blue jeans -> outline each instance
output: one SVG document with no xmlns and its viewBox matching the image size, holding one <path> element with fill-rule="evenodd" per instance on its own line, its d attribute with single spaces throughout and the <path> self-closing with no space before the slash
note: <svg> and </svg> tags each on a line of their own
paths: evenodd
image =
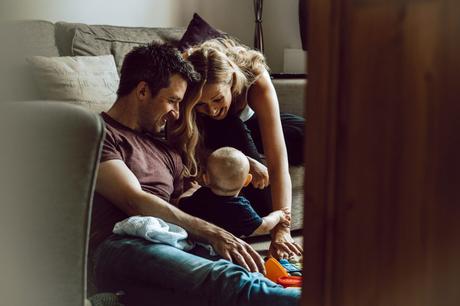
<svg viewBox="0 0 460 306">
<path fill-rule="evenodd" d="M 182 251 L 168 245 L 151 243 L 142 239 L 124 236 L 112 235 L 100 245 L 94 255 L 94 270 L 96 282 L 99 290 L 110 291 L 116 291 L 121 290 L 126 292 L 126 304 L 131 303 L 136 306 L 171 305 L 234 305 L 271 306 L 298 305 L 300 300 L 300 289 L 285 289 L 265 278 L 259 273 L 251 273 L 241 267 L 223 259 L 217 259 L 213 260 Z"/>
</svg>

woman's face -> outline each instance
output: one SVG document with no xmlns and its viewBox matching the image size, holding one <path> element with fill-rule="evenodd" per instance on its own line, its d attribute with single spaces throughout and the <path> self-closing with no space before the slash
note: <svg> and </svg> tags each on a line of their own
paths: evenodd
<svg viewBox="0 0 460 306">
<path fill-rule="evenodd" d="M 206 115 L 216 120 L 221 120 L 226 117 L 231 104 L 232 99 L 231 88 L 230 84 L 222 83 L 216 83 L 212 84 L 206 83 L 203 88 L 201 97 L 195 107 L 196 111 Z"/>
</svg>

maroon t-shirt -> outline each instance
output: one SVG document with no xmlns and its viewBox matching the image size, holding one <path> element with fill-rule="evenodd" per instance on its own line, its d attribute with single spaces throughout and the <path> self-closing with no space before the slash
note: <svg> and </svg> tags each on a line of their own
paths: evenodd
<svg viewBox="0 0 460 306">
<path fill-rule="evenodd" d="M 138 179 L 143 190 L 159 197 L 168 202 L 172 199 L 177 197 L 183 192 L 183 182 L 181 174 L 183 169 L 183 164 L 179 154 L 168 146 L 163 139 L 157 138 L 151 134 L 141 133 L 133 130 L 123 125 L 112 118 L 106 113 L 102 113 L 101 115 L 106 124 L 106 136 L 103 145 L 101 157 L 101 162 L 117 159 L 122 160 Z M 128 217 L 124 212 L 119 209 L 107 199 L 96 192 L 94 198 L 93 205 L 90 244 L 92 250 L 101 242 L 111 234 L 114 224 Z"/>
</svg>

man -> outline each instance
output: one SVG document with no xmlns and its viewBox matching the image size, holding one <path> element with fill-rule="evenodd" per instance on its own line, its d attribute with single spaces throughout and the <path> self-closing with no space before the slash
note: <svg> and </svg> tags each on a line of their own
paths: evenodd
<svg viewBox="0 0 460 306">
<path fill-rule="evenodd" d="M 250 272 L 263 272 L 263 260 L 249 245 L 223 229 L 182 212 L 169 203 L 182 194 L 182 181 L 181 174 L 183 167 L 180 157 L 159 136 L 167 121 L 179 119 L 179 104 L 186 93 L 188 82 L 195 82 L 199 77 L 190 64 L 184 61 L 178 51 L 166 45 L 152 44 L 135 48 L 126 56 L 122 66 L 117 100 L 109 111 L 101 114 L 106 124 L 106 138 L 104 142 L 97 181 L 91 230 L 90 253 L 94 260 L 96 279 L 99 288 L 105 290 L 121 289 L 130 292 L 129 288 L 146 288 L 164 300 L 149 300 L 151 304 L 170 305 L 173 299 L 190 304 L 195 300 L 202 305 L 292 305 L 298 303 L 300 293 L 296 290 L 286 290 L 268 281 L 259 274 Z M 150 243 L 139 238 L 111 235 L 111 230 L 116 222 L 133 215 L 154 216 L 183 227 L 193 239 L 210 244 L 219 255 L 226 260 L 211 260 L 191 254 L 167 245 Z"/>
</svg>

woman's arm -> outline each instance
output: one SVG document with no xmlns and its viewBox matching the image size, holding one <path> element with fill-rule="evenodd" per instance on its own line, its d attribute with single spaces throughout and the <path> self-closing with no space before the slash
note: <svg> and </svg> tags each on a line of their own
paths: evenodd
<svg viewBox="0 0 460 306">
<path fill-rule="evenodd" d="M 248 94 L 248 104 L 254 110 L 257 115 L 260 131 L 269 173 L 272 199 L 273 210 L 287 209 L 290 210 L 292 199 L 292 188 L 288 165 L 287 151 L 284 139 L 280 117 L 279 105 L 275 89 L 272 83 L 268 72 L 265 71 L 250 88 Z M 276 257 L 288 257 L 292 253 L 299 253 L 300 249 L 297 245 L 293 244 L 293 240 L 290 234 L 290 228 L 285 226 L 276 226 L 272 233 L 272 243 L 271 250 Z"/>
</svg>

